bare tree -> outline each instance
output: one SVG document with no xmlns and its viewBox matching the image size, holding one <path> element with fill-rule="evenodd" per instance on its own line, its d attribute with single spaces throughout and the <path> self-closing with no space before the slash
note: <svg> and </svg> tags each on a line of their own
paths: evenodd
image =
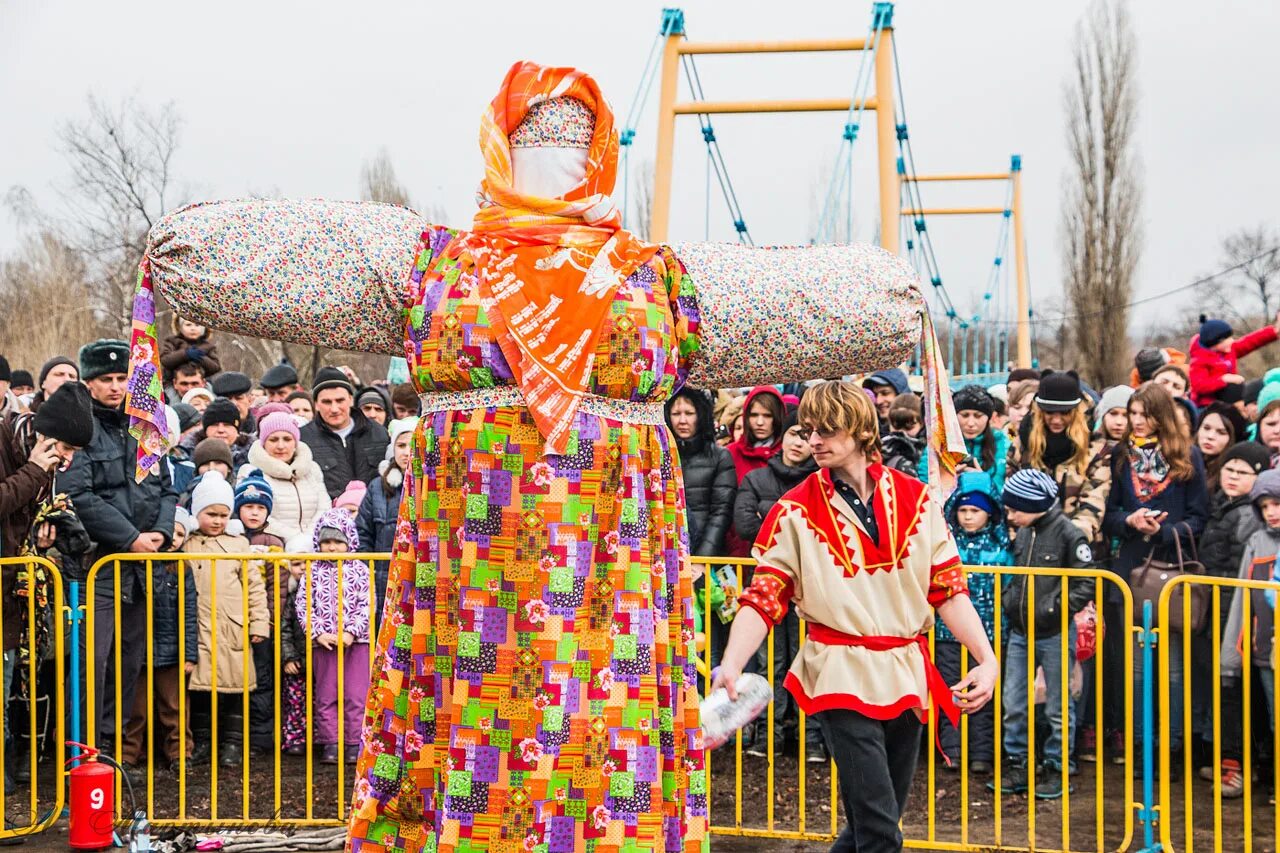
<svg viewBox="0 0 1280 853">
<path fill-rule="evenodd" d="M 366 160 L 361 168 L 360 183 L 360 199 L 400 205 L 406 207 L 413 207 L 410 195 L 405 187 L 398 180 L 387 149 L 383 148 L 371 159 Z"/>
<path fill-rule="evenodd" d="M 1228 279 L 1230 289 L 1248 299 L 1248 307 L 1260 312 L 1263 322 L 1271 322 L 1280 302 L 1280 233 L 1264 224 L 1249 228 L 1243 228 L 1225 238 L 1222 245 L 1224 266 L 1240 266 Z M 1240 319 L 1253 319 L 1254 311 L 1250 311 Z M 1214 285 L 1221 293 L 1222 289 L 1220 282 Z"/>
<path fill-rule="evenodd" d="M 68 245 L 87 259 L 84 285 L 88 286 L 91 306 L 102 313 L 108 327 L 120 332 L 128 326 L 137 266 L 144 253 L 147 231 L 172 206 L 184 202 L 183 191 L 174 184 L 173 159 L 178 146 L 181 121 L 171 102 L 153 110 L 130 98 L 113 107 L 90 95 L 87 116 L 65 122 L 57 132 L 57 143 L 70 173 L 66 181 L 54 188 L 59 201 L 53 210 L 40 207 L 27 187 L 13 186 L 7 195 L 9 205 L 21 219 L 34 224 L 42 231 L 56 234 Z"/>
<path fill-rule="evenodd" d="M 5 340 L 5 354 L 13 365 L 33 369 L 54 354 L 75 356 L 78 345 L 102 336 L 106 330 L 96 311 L 84 302 L 83 289 L 88 270 L 83 256 L 55 234 L 46 231 L 27 237 L 16 252 L 0 264 L 0 339 Z"/>
<path fill-rule="evenodd" d="M 1073 72 L 1065 88 L 1068 149 L 1072 164 L 1064 180 L 1063 234 L 1067 274 L 1066 289 L 1074 315 L 1090 318 L 1073 325 L 1083 373 L 1102 387 L 1123 380 L 1128 360 L 1127 328 L 1133 280 L 1141 249 L 1141 191 L 1134 136 L 1138 99 L 1136 87 L 1136 47 L 1125 0 L 1095 0 L 1086 16 L 1076 27 Z"/>
<path fill-rule="evenodd" d="M 634 202 L 634 218 L 630 220 L 631 230 L 643 240 L 648 240 L 652 218 L 654 197 L 655 168 L 652 160 L 645 160 L 639 163 L 633 182 Z"/>
</svg>

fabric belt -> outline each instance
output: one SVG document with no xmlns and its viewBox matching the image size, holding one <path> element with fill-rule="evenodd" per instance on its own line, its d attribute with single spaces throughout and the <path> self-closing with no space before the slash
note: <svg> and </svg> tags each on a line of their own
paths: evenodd
<svg viewBox="0 0 1280 853">
<path fill-rule="evenodd" d="M 851 635 L 820 624 L 813 623 L 808 626 L 807 638 L 823 644 L 866 648 L 873 651 L 884 651 L 917 644 L 922 654 L 927 687 L 935 720 L 939 711 L 945 714 L 954 727 L 959 728 L 959 710 L 956 705 L 949 686 L 934 663 L 929 653 L 927 635 L 921 634 L 909 637 Z"/>
<path fill-rule="evenodd" d="M 526 407 L 527 403 L 518 387 L 505 385 L 488 388 L 477 388 L 463 391 L 421 393 L 419 397 L 423 414 L 445 411 L 465 411 L 488 408 L 515 407 Z M 658 426 L 666 424 L 664 404 L 660 402 L 636 402 L 595 395 L 584 395 L 579 398 L 578 411 L 596 416 L 628 423 Z"/>
</svg>

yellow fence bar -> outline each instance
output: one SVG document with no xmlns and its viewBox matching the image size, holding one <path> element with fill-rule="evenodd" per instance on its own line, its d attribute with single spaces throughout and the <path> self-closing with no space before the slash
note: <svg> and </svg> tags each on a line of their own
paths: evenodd
<svg viewBox="0 0 1280 853">
<path fill-rule="evenodd" d="M 48 607 L 54 618 L 54 628 L 51 632 L 53 677 L 52 715 L 53 741 L 45 758 L 52 763 L 52 777 L 40 777 L 40 752 L 48 733 L 39 725 L 38 680 L 43 663 L 38 658 L 36 647 L 27 648 L 25 664 L 14 658 L 14 677 L 18 675 L 20 666 L 24 668 L 28 687 L 26 735 L 28 739 L 30 780 L 24 798 L 16 791 L 11 799 L 0 784 L 0 814 L 6 818 L 0 825 L 0 841 L 33 835 L 47 829 L 58 819 L 65 804 L 65 704 L 64 633 L 61 629 L 64 615 L 63 581 L 57 566 L 47 558 L 33 557 L 0 558 L 0 572 L 15 571 L 19 581 L 25 577 L 28 591 L 23 608 L 28 640 L 34 644 L 37 631 L 37 619 L 44 619 L 46 614 L 37 610 L 35 588 L 42 580 L 48 584 Z M 0 729 L 0 766 L 7 767 L 5 740 L 16 740 L 19 733 L 15 725 L 10 732 L 2 728 L 11 724 L 8 713 L 18 706 L 11 694 L 14 685 L 4 685 L 6 710 Z M 3 609 L 0 608 L 0 636 L 5 631 Z M 19 655 L 19 650 L 14 649 L 9 654 Z"/>
<path fill-rule="evenodd" d="M 677 53 L 691 55 L 759 54 L 772 53 L 815 52 L 836 52 L 859 51 L 867 49 L 868 45 L 864 38 L 853 39 L 819 39 L 765 42 L 760 41 L 718 42 L 681 42 Z"/>
<path fill-rule="evenodd" d="M 1101 738 L 1095 754 L 1098 760 L 1091 797 L 1071 797 L 1067 754 L 1071 745 L 1064 742 L 1062 777 L 1064 796 L 1051 808 L 1047 802 L 1026 810 L 1024 796 L 1001 795 L 1002 763 L 994 763 L 994 802 L 990 819 L 978 820 L 969 813 L 975 787 L 987 781 L 967 778 L 973 755 L 968 746 L 970 720 L 961 718 L 961 774 L 954 782 L 939 771 L 942 762 L 930 751 L 916 771 L 927 780 L 927 794 L 910 802 L 903 824 L 923 826 L 924 832 L 904 832 L 906 848 L 957 851 L 1018 851 L 1127 850 L 1133 838 L 1135 808 L 1132 764 L 1133 679 L 1126 677 L 1121 696 L 1105 696 L 1101 679 L 1095 678 L 1094 716 L 1100 732 L 1104 705 L 1117 702 L 1124 712 L 1126 765 L 1121 783 L 1104 779 Z M 709 802 L 729 787 L 717 781 L 731 774 L 734 807 L 731 821 L 711 819 L 712 837 L 732 836 L 831 842 L 841 830 L 841 808 L 833 762 L 818 766 L 807 763 L 802 727 L 797 736 L 796 818 L 789 824 L 778 821 L 775 806 L 788 802 L 786 790 L 777 784 L 786 766 L 775 738 L 775 708 L 771 705 L 756 724 L 768 726 L 762 736 L 766 753 L 764 760 L 744 756 L 743 733 L 738 733 L 733 750 L 722 748 L 707 755 Z M 1112 593 L 1122 600 L 1123 623 L 1105 627 L 1131 637 L 1134 631 L 1131 594 L 1125 581 L 1108 571 L 998 567 L 968 567 L 969 573 L 996 575 L 995 608 L 1001 613 L 1004 584 L 1014 576 L 1026 576 L 1031 584 L 1062 578 L 1093 584 L 1095 602 Z M 1033 592 L 1029 589 L 1027 607 L 1031 619 L 1027 653 L 1029 755 L 1034 755 L 1035 626 Z M 713 566 L 733 565 L 741 589 L 754 562 L 748 559 L 695 557 L 695 571 L 708 576 Z M 1058 662 L 1063 675 L 1061 713 L 1065 732 L 1069 709 L 1068 682 L 1075 651 L 1060 643 Z M 938 797 L 958 787 L 960 791 L 960 821 L 951 824 L 937 813 Z M 704 604 L 704 645 L 700 653 L 705 666 L 711 666 L 711 590 L 708 584 L 700 595 Z M 766 802 L 744 801 L 744 778 L 763 773 Z M 997 751 L 1002 752 L 1002 689 L 993 699 L 994 735 Z M 1037 822 L 1043 826 L 1053 816 L 1058 846 L 1049 846 L 1036 832 Z M 775 683 L 772 663 L 776 632 L 770 632 L 765 644 L 768 660 L 765 673 L 771 685 Z M 1051 629 L 1061 636 L 1067 635 L 1065 584 L 1062 605 Z M 995 620 L 995 646 L 1001 657 L 1009 632 L 1000 619 Z M 820 830 L 814 827 L 810 791 L 822 791 Z M 1115 812 L 1108 815 L 1107 804 L 1122 800 L 1123 819 Z M 1132 670 L 1132 651 L 1127 649 L 1122 665 L 1126 674 Z M 1021 815 L 1022 831 L 1014 831 L 1012 814 Z M 1076 725 L 1082 725 L 1088 714 L 1080 707 Z M 962 673 L 967 672 L 967 658 L 961 655 Z M 801 713 L 800 726 L 813 725 Z M 929 743 L 934 743 L 932 723 L 928 731 Z M 830 774 L 823 786 L 822 772 Z"/>
<path fill-rule="evenodd" d="M 1280 583 L 1261 580 L 1192 575 L 1171 577 L 1158 598 L 1156 629 L 1159 672 L 1153 676 L 1158 686 L 1157 731 L 1165 734 L 1173 715 L 1174 686 L 1171 672 L 1181 668 L 1182 683 L 1177 692 L 1183 703 L 1179 721 L 1183 728 L 1180 784 L 1171 778 L 1176 758 L 1170 736 L 1158 736 L 1158 785 L 1159 837 L 1163 850 L 1190 853 L 1198 848 L 1220 851 L 1253 850 L 1255 837 L 1267 839 L 1261 849 L 1276 850 L 1280 845 L 1280 804 L 1260 811 L 1259 816 L 1271 818 L 1271 825 L 1260 832 L 1259 821 L 1253 813 L 1256 784 L 1262 780 L 1274 792 L 1280 783 L 1280 705 L 1274 699 L 1276 672 L 1274 632 L 1265 659 L 1255 650 L 1259 621 L 1254 614 L 1263 608 L 1273 611 L 1269 601 L 1254 602 L 1256 593 L 1280 594 Z M 1209 633 L 1210 699 L 1213 741 L 1209 796 L 1195 790 L 1200 776 L 1191 756 L 1193 700 L 1191 666 L 1201 652 L 1192 646 L 1192 632 L 1175 630 L 1174 616 L 1181 617 L 1180 626 L 1191 624 L 1194 594 L 1208 596 L 1208 612 L 1205 617 Z M 1229 802 L 1223 790 L 1222 735 L 1225 726 L 1233 726 L 1239 735 L 1243 795 Z M 1222 650 L 1229 644 L 1240 650 L 1239 700 L 1229 718 L 1223 706 Z M 1255 723 L 1271 726 L 1272 759 L 1270 768 L 1254 767 L 1255 737 L 1266 737 L 1265 731 L 1257 733 Z M 1252 711 L 1255 679 L 1260 680 L 1272 712 L 1269 720 L 1255 721 Z M 1231 595 L 1231 608 L 1240 607 L 1239 638 L 1226 637 L 1221 605 Z M 1181 797 L 1175 796 L 1178 783 L 1182 787 Z M 1205 828 L 1212 827 L 1212 833 L 1205 837 Z"/>
<path fill-rule="evenodd" d="M 675 103 L 672 107 L 672 112 L 677 115 L 700 114 L 740 114 L 806 112 L 845 112 L 850 109 L 851 100 L 835 98 L 816 98 L 812 99 L 730 101 L 699 101 Z M 876 111 L 878 102 L 873 96 L 860 101 L 856 106 L 869 111 Z"/>
</svg>

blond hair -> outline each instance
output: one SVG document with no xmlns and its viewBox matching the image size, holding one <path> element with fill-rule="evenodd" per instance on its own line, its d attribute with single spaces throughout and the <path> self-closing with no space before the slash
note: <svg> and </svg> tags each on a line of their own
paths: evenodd
<svg viewBox="0 0 1280 853">
<path fill-rule="evenodd" d="M 1083 400 L 1078 406 L 1070 411 L 1065 433 L 1075 448 L 1075 452 L 1069 461 L 1079 475 L 1084 476 L 1090 461 L 1091 435 L 1086 412 L 1089 405 Z M 1044 462 L 1044 454 L 1047 448 L 1048 428 L 1045 422 L 1045 412 L 1038 406 L 1034 406 L 1029 416 L 1032 420 L 1027 443 L 1023 456 L 1023 465 L 1052 473 Z"/>
<path fill-rule="evenodd" d="M 880 454 L 879 422 L 877 413 L 865 391 L 853 383 L 841 380 L 831 380 L 811 387 L 801 399 L 797 419 L 803 427 L 821 432 L 847 432 L 853 437 L 861 452 L 870 460 L 876 460 Z"/>
</svg>

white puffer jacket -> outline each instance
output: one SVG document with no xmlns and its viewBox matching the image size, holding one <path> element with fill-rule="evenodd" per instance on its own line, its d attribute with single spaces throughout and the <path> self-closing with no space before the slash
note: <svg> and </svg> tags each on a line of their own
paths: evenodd
<svg viewBox="0 0 1280 853">
<path fill-rule="evenodd" d="M 259 442 L 255 441 L 251 446 L 248 455 L 249 464 L 260 469 L 273 490 L 273 506 L 268 519 L 267 532 L 277 535 L 286 541 L 310 529 L 315 519 L 324 511 L 331 507 L 331 500 L 326 489 L 322 470 L 314 461 L 309 446 L 299 441 L 292 463 L 286 463 L 269 455 Z"/>
</svg>

